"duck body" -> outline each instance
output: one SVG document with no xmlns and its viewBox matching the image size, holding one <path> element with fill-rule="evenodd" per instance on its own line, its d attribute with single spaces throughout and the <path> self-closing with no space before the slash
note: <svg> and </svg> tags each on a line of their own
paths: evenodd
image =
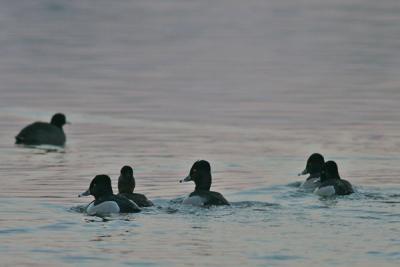
<svg viewBox="0 0 400 267">
<path fill-rule="evenodd" d="M 222 194 L 218 192 L 201 190 L 197 190 L 191 193 L 190 193 L 188 197 L 187 198 L 183 200 L 183 204 L 188 204 L 196 206 L 202 206 L 223 205 L 230 205 L 228 201 L 224 198 Z"/>
<path fill-rule="evenodd" d="M 303 172 L 302 172 L 298 175 L 302 175 L 309 174 L 309 176 L 305 181 L 301 183 L 300 188 L 305 191 L 312 192 L 321 185 L 320 177 L 321 175 L 321 171 L 324 165 L 324 158 L 321 154 L 317 153 L 312 153 L 314 154 L 310 155 L 307 161 L 306 167 Z"/>
<path fill-rule="evenodd" d="M 181 182 L 193 181 L 195 184 L 195 189 L 187 198 L 183 200 L 182 204 L 188 204 L 196 206 L 226 205 L 230 205 L 228 201 L 224 198 L 222 194 L 218 192 L 210 191 L 212 181 L 211 170 L 210 164 L 204 160 L 200 160 L 195 162 L 191 168 L 190 172 L 188 176 L 181 180 Z"/>
<path fill-rule="evenodd" d="M 114 213 L 125 213 L 140 212 L 140 209 L 136 203 L 122 196 L 114 195 L 112 190 L 111 183 L 111 179 L 106 175 L 97 175 L 92 181 L 90 185 L 88 190 L 78 196 L 85 196 L 92 195 L 96 198 L 86 207 L 87 214 L 92 215 L 102 215 Z"/>
<path fill-rule="evenodd" d="M 326 197 L 337 195 L 348 195 L 354 193 L 353 187 L 352 187 L 351 183 L 346 180 L 340 178 L 338 171 L 337 164 L 333 161 L 329 161 L 325 163 L 324 168 L 321 174 L 321 185 L 315 189 L 314 193 L 320 196 L 328 196 Z"/>
<path fill-rule="evenodd" d="M 329 180 L 324 182 L 316 189 L 314 193 L 321 196 L 346 195 L 348 195 L 354 193 L 354 191 L 351 185 L 348 181 L 341 179 L 339 180 Z"/>
<path fill-rule="evenodd" d="M 66 122 L 65 116 L 60 113 L 56 113 L 52 118 L 51 123 L 43 122 L 35 122 L 23 128 L 18 134 L 15 138 L 16 139 L 15 144 L 33 145 L 47 145 L 64 146 L 66 141 L 66 136 L 64 132 L 62 127 Z"/>
<path fill-rule="evenodd" d="M 124 197 L 116 195 L 111 195 L 102 197 L 93 201 L 86 207 L 86 211 L 88 215 L 97 215 L 117 213 L 127 213 L 136 212 L 140 211 L 138 206 L 135 203 Z"/>
<path fill-rule="evenodd" d="M 147 207 L 155 205 L 149 200 L 147 198 L 144 194 L 134 193 L 135 185 L 135 179 L 133 175 L 133 171 L 132 167 L 126 165 L 122 167 L 120 171 L 120 175 L 118 181 L 118 187 L 119 193 L 118 195 L 126 198 L 133 201 L 140 207 Z"/>
<path fill-rule="evenodd" d="M 62 128 L 61 129 L 51 124 L 43 122 L 36 122 L 29 125 L 22 129 L 19 134 L 15 137 L 16 139 L 16 144 L 35 145 L 40 145 L 45 144 L 59 146 L 64 146 L 66 141 L 66 137 L 64 132 Z"/>
</svg>

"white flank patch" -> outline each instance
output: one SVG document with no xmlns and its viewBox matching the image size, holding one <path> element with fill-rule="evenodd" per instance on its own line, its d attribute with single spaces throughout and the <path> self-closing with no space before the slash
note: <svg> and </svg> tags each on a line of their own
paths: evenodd
<svg viewBox="0 0 400 267">
<path fill-rule="evenodd" d="M 320 184 L 320 178 L 311 178 L 311 179 L 304 181 L 300 186 L 300 188 L 311 192 L 315 190 Z"/>
<path fill-rule="evenodd" d="M 88 206 L 86 210 L 87 214 L 92 215 L 94 215 L 99 214 L 97 215 L 104 214 L 119 213 L 120 211 L 120 209 L 118 205 L 115 201 L 106 201 L 94 206 L 94 203 L 92 203 Z"/>
<path fill-rule="evenodd" d="M 187 197 L 187 198 L 183 200 L 183 204 L 187 205 L 200 206 L 204 206 L 205 201 L 204 198 L 203 198 L 199 196 L 194 196 L 190 197 Z"/>
<path fill-rule="evenodd" d="M 321 188 L 317 188 L 314 192 L 314 194 L 321 196 L 322 196 L 326 197 L 335 195 L 336 193 L 334 186 L 325 186 Z"/>
</svg>

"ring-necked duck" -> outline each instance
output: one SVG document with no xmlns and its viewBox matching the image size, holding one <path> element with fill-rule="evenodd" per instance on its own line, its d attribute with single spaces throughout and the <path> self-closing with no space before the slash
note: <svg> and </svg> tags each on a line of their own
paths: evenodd
<svg viewBox="0 0 400 267">
<path fill-rule="evenodd" d="M 128 199 L 121 196 L 114 195 L 111 184 L 111 180 L 109 176 L 105 175 L 96 175 L 91 182 L 88 190 L 80 194 L 79 197 L 83 196 L 94 195 L 95 200 L 88 205 L 85 211 L 90 215 L 101 215 L 113 213 L 120 213 L 139 212 L 140 208 L 132 201 Z"/>
<path fill-rule="evenodd" d="M 149 201 L 145 195 L 137 193 L 133 193 L 133 192 L 135 188 L 135 179 L 133 175 L 133 169 L 129 166 L 124 166 L 121 168 L 120 175 L 118 181 L 118 186 L 119 194 L 117 194 L 133 201 L 140 207 L 146 207 L 153 206 L 153 204 L 150 200 Z"/>
<path fill-rule="evenodd" d="M 308 159 L 307 162 L 306 167 L 303 172 L 298 175 L 302 175 L 309 174 L 309 177 L 299 186 L 303 189 L 311 192 L 313 191 L 321 185 L 320 181 L 321 171 L 324 165 L 324 158 L 321 154 L 317 153 L 313 153 Z"/>
<path fill-rule="evenodd" d="M 194 181 L 195 185 L 195 189 L 183 202 L 183 204 L 189 204 L 199 206 L 222 205 L 229 205 L 229 203 L 220 193 L 216 192 L 210 191 L 212 181 L 210 164 L 204 160 L 200 160 L 195 162 L 191 168 L 188 176 L 180 181 L 181 182 Z"/>
<path fill-rule="evenodd" d="M 35 145 L 47 145 L 64 146 L 66 141 L 66 137 L 63 129 L 63 125 L 67 124 L 65 115 L 61 113 L 56 113 L 52 118 L 50 123 L 42 122 L 35 122 L 23 128 L 15 138 L 16 140 L 16 144 Z"/>
<path fill-rule="evenodd" d="M 337 165 L 334 161 L 327 161 L 325 164 L 321 174 L 321 185 L 316 189 L 315 189 L 314 193 L 321 196 L 345 195 L 353 193 L 354 191 L 351 184 L 345 180 L 340 178 Z"/>
</svg>

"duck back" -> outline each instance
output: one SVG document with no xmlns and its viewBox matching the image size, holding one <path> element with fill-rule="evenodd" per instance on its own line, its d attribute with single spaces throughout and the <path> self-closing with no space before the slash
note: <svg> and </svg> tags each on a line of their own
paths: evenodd
<svg viewBox="0 0 400 267">
<path fill-rule="evenodd" d="M 133 201 L 134 202 L 140 207 L 148 207 L 153 206 L 153 204 L 150 200 L 149 201 L 145 195 L 137 193 L 119 193 L 118 196 L 121 196 Z"/>
<path fill-rule="evenodd" d="M 60 128 L 52 124 L 43 122 L 36 122 L 29 125 L 22 129 L 19 134 L 15 137 L 16 139 L 16 144 L 36 145 L 47 144 L 51 145 L 62 146 L 65 144 L 66 138 L 65 134 L 62 128 Z"/>
</svg>

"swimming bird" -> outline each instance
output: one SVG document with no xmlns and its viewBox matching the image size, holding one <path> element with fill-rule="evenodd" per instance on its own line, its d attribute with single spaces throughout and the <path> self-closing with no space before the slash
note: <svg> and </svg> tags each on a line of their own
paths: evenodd
<svg viewBox="0 0 400 267">
<path fill-rule="evenodd" d="M 115 195 L 114 196 L 111 184 L 111 180 L 109 176 L 104 174 L 102 175 L 96 175 L 91 182 L 88 190 L 80 194 L 79 197 L 83 196 L 94 195 L 95 200 L 89 204 L 86 208 L 86 212 L 90 215 L 101 215 L 113 213 L 120 213 L 140 212 L 140 208 L 132 201 L 124 197 Z"/>
<path fill-rule="evenodd" d="M 211 183 L 212 183 L 211 168 L 209 162 L 203 160 L 199 160 L 194 163 L 190 170 L 190 174 L 179 182 L 194 181 L 195 185 L 195 189 L 183 202 L 183 204 L 189 204 L 197 206 L 224 205 L 229 205 L 229 203 L 223 196 L 223 195 L 217 192 L 210 191 Z"/>
<path fill-rule="evenodd" d="M 135 179 L 133 175 L 133 169 L 129 166 L 123 166 L 120 171 L 120 175 L 118 180 L 118 184 L 119 196 L 122 196 L 133 201 L 140 207 L 146 207 L 153 206 L 153 204 L 150 200 L 149 201 L 145 195 L 137 193 L 133 193 L 133 192 L 135 188 Z"/>
<path fill-rule="evenodd" d="M 321 171 L 324 165 L 324 158 L 321 154 L 317 153 L 312 153 L 314 154 L 310 155 L 307 161 L 306 167 L 303 172 L 298 175 L 302 175 L 309 174 L 309 176 L 300 186 L 300 188 L 304 189 L 304 190 L 312 192 L 313 191 L 321 185 L 320 181 Z"/>
<path fill-rule="evenodd" d="M 354 192 L 352 186 L 347 180 L 341 179 L 338 170 L 337 164 L 333 161 L 327 161 L 324 165 L 324 167 L 321 173 L 321 185 L 313 192 L 316 194 L 322 196 L 344 195 L 348 195 Z"/>
<path fill-rule="evenodd" d="M 63 129 L 63 125 L 67 124 L 66 118 L 64 114 L 60 113 L 56 113 L 52 118 L 50 123 L 42 122 L 35 122 L 23 128 L 15 138 L 16 140 L 15 144 L 36 145 L 43 145 L 43 144 L 59 146 L 64 146 L 66 141 L 66 137 Z"/>
</svg>

